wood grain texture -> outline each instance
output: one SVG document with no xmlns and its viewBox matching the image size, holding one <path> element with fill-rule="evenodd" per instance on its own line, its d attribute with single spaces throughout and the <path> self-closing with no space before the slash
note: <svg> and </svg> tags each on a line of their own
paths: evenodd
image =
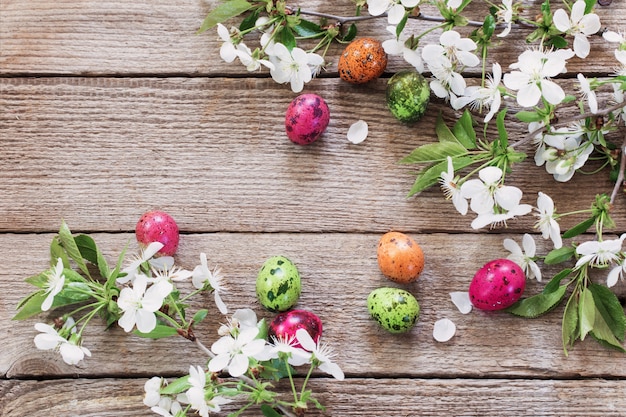
<svg viewBox="0 0 626 417">
<path fill-rule="evenodd" d="M 310 386 L 327 409 L 324 413 L 314 410 L 306 415 L 391 417 L 448 415 L 459 416 L 499 415 L 562 417 L 577 416 L 600 417 L 622 417 L 626 402 L 624 397 L 626 382 L 590 379 L 573 381 L 545 380 L 518 380 L 496 379 L 473 380 L 419 379 L 366 379 L 358 378 L 337 382 L 321 379 L 311 379 Z M 55 381 L 0 381 L 0 412 L 5 417 L 46 417 L 53 414 L 107 417 L 121 416 L 136 417 L 154 415 L 142 404 L 144 379 L 115 380 L 111 379 L 87 380 L 64 379 Z M 242 416 L 259 416 L 259 409 L 254 407 Z M 223 407 L 223 415 L 236 409 L 231 403 Z"/>
<path fill-rule="evenodd" d="M 412 126 L 395 121 L 384 105 L 384 79 L 367 86 L 351 86 L 337 80 L 316 80 L 307 92 L 323 91 L 332 113 L 329 128 L 319 141 L 305 148 L 291 143 L 284 134 L 284 112 L 293 96 L 271 80 L 179 78 L 153 79 L 104 78 L 54 78 L 34 79 L 13 78 L 1 80 L 0 105 L 7 110 L 0 115 L 0 129 L 6 149 L 0 162 L 1 183 L 0 222 L 1 231 L 56 231 L 62 216 L 77 230 L 132 231 L 139 215 L 148 209 L 161 208 L 171 213 L 185 232 L 208 231 L 351 231 L 382 232 L 393 228 L 418 231 L 470 231 L 471 216 L 460 217 L 436 186 L 407 200 L 416 167 L 397 163 L 417 146 L 436 141 L 434 126 L 440 111 L 450 125 L 458 116 L 443 103 L 433 100 L 423 120 Z M 523 202 L 535 205 L 538 190 L 553 196 L 559 213 L 589 208 L 596 193 L 612 191 L 607 175 L 578 175 L 565 187 L 533 162 L 534 149 L 526 147 L 529 157 L 507 178 L 526 192 Z M 349 125 L 360 118 L 369 122 L 370 136 L 362 145 L 353 145 L 345 139 Z M 512 230 L 530 230 L 536 220 L 531 216 L 508 222 Z M 512 123 L 508 131 L 512 141 L 525 136 L 527 127 Z M 616 219 L 626 218 L 622 194 L 613 213 Z M 582 219 L 582 215 L 562 219 L 566 229 Z M 618 145 L 622 140 L 622 131 L 607 136 Z M 580 189 L 593 189 L 589 196 L 581 197 Z M 599 101 L 606 102 L 609 98 L 603 94 Z"/>
<path fill-rule="evenodd" d="M 303 280 L 303 291 L 297 307 L 316 312 L 324 322 L 324 338 L 337 352 L 336 360 L 348 376 L 457 377 L 626 377 L 626 369 L 614 365 L 624 355 L 607 349 L 590 340 L 576 345 L 568 359 L 563 355 L 560 337 L 562 307 L 535 320 L 522 319 L 503 313 L 486 313 L 477 310 L 468 315 L 460 314 L 449 299 L 449 291 L 466 291 L 473 273 L 489 259 L 507 255 L 501 245 L 502 236 L 427 234 L 415 236 L 425 252 L 426 266 L 419 280 L 406 288 L 416 296 L 421 306 L 420 319 L 417 326 L 407 334 L 393 336 L 380 328 L 370 317 L 364 302 L 371 290 L 383 286 L 396 286 L 381 275 L 376 260 L 377 234 L 270 234 L 219 233 L 184 235 L 176 261 L 180 266 L 191 269 L 198 264 L 200 251 L 207 253 L 211 265 L 218 264 L 226 278 L 228 292 L 223 298 L 231 310 L 249 307 L 269 320 L 275 315 L 265 311 L 256 301 L 255 282 L 260 265 L 270 256 L 282 254 L 297 264 Z M 77 367 L 65 366 L 56 353 L 38 353 L 32 342 L 35 322 L 54 317 L 54 313 L 21 322 L 10 322 L 17 301 L 33 289 L 20 278 L 33 275 L 46 268 L 46 251 L 51 235 L 21 235 L 0 235 L 0 253 L 14 252 L 10 266 L 0 273 L 0 335 L 6 334 L 5 354 L 0 361 L 0 375 L 12 378 L 80 375 L 85 376 L 149 375 L 156 369 L 166 374 L 185 373 L 190 364 L 201 364 L 207 360 L 193 344 L 181 338 L 153 341 L 127 335 L 117 326 L 106 333 L 100 324 L 85 333 L 85 344 L 94 354 Z M 132 235 L 95 234 L 94 237 L 113 263 Z M 446 316 L 457 324 L 457 336 L 448 343 L 440 344 L 432 339 L 432 329 L 435 321 Z M 225 320 L 221 316 L 200 324 L 196 332 L 208 347 L 216 338 L 217 325 Z M 208 308 L 217 313 L 210 295 L 196 300 L 191 309 Z M 538 283 L 529 282 L 527 294 L 538 293 L 543 287 Z M 150 355 L 156 349 L 169 359 L 164 363 L 161 355 Z"/>
<path fill-rule="evenodd" d="M 248 74 L 242 65 L 224 63 L 216 53 L 221 43 L 214 29 L 201 35 L 195 34 L 206 15 L 218 4 L 218 0 L 200 1 L 170 1 L 164 0 L 127 2 L 122 0 L 90 1 L 61 0 L 51 3 L 45 0 L 20 1 L 16 0 L 4 0 L 0 5 L 0 45 L 0 73 L 16 75 L 77 74 L 90 76 L 108 74 L 178 74 L 195 75 Z M 574 58 L 568 68 L 574 74 L 581 71 L 596 74 L 609 74 L 617 64 L 609 45 L 598 36 L 592 39 L 592 53 L 586 62 Z M 519 54 L 526 46 L 524 39 L 532 31 L 522 28 L 502 40 L 493 49 L 493 56 L 505 67 L 516 61 Z M 299 5 L 310 10 L 346 16 L 354 16 L 353 2 L 346 0 L 336 1 L 331 3 L 315 0 Z M 597 6 L 604 27 L 614 30 L 623 29 L 622 17 L 626 12 L 626 4 L 615 0 L 609 7 Z M 359 24 L 359 36 L 373 36 L 381 40 L 392 37 L 385 30 L 386 18 Z M 342 47 L 336 44 L 328 54 L 328 74 L 336 76 L 336 61 Z M 470 18 L 482 20 L 488 7 L 477 3 L 463 13 Z M 524 16 L 532 19 L 538 13 L 540 1 L 525 1 Z M 432 22 L 409 22 L 408 27 L 418 34 L 436 24 Z M 394 72 L 408 65 L 395 56 L 389 63 L 388 72 Z M 438 31 L 423 38 L 424 44 L 438 39 Z M 247 42 L 254 48 L 258 43 L 258 35 L 247 37 Z M 425 5 L 422 12 L 432 15 L 438 14 L 431 6 Z M 474 29 L 468 26 L 459 30 L 467 35 Z M 467 72 L 478 73 L 480 69 L 472 68 Z"/>
</svg>

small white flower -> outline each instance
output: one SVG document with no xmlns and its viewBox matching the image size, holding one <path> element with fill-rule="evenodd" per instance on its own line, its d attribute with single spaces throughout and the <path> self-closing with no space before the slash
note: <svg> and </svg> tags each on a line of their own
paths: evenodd
<svg viewBox="0 0 626 417">
<path fill-rule="evenodd" d="M 585 14 L 586 2 L 583 0 L 578 0 L 573 5 L 571 11 L 571 16 L 568 17 L 567 13 L 564 9 L 559 9 L 554 12 L 553 18 L 553 22 L 556 28 L 562 32 L 573 35 L 574 39 L 573 48 L 576 55 L 581 58 L 586 58 L 590 51 L 590 45 L 587 37 L 596 33 L 600 30 L 601 24 L 598 15 L 591 13 Z"/>
<path fill-rule="evenodd" d="M 192 276 L 192 282 L 195 288 L 200 289 L 204 287 L 208 283 L 213 288 L 215 303 L 221 313 L 225 314 L 229 313 L 227 307 L 221 298 L 221 293 L 226 292 L 222 283 L 222 277 L 218 268 L 216 268 L 212 271 L 208 268 L 207 257 L 205 253 L 201 253 L 200 258 L 201 264 L 195 267 Z"/>
<path fill-rule="evenodd" d="M 491 212 L 478 214 L 478 216 L 472 221 L 471 226 L 474 229 L 480 229 L 489 225 L 493 227 L 501 225 L 506 225 L 507 221 L 516 217 L 526 215 L 532 211 L 532 206 L 527 204 L 519 204 L 506 210 L 506 212 L 497 212 L 493 209 Z"/>
<path fill-rule="evenodd" d="M 454 336 L 456 332 L 456 325 L 450 320 L 446 318 L 437 321 L 434 325 L 433 333 L 433 337 L 436 341 L 441 342 L 446 342 L 450 340 Z"/>
<path fill-rule="evenodd" d="M 198 412 L 199 416 L 208 417 L 210 409 L 205 398 L 206 372 L 199 365 L 195 368 L 190 365 L 188 382 L 191 386 L 185 393 L 191 407 Z"/>
<path fill-rule="evenodd" d="M 209 371 L 216 372 L 226 369 L 231 376 L 238 377 L 244 374 L 248 369 L 250 357 L 254 357 L 263 352 L 265 345 L 265 340 L 256 338 L 259 332 L 258 328 L 247 327 L 240 330 L 240 333 L 234 337 L 231 335 L 223 336 L 211 345 L 211 350 L 216 356 L 209 361 Z"/>
<path fill-rule="evenodd" d="M 269 59 L 274 68 L 269 70 L 273 79 L 280 84 L 289 82 L 293 92 L 297 93 L 302 91 L 304 84 L 310 82 L 315 74 L 319 71 L 324 62 L 322 57 L 313 53 L 308 53 L 300 48 L 296 47 L 290 52 L 284 44 L 280 43 L 276 43 L 272 49 L 272 54 Z"/>
<path fill-rule="evenodd" d="M 420 3 L 420 0 L 367 0 L 368 12 L 373 16 L 379 16 L 387 12 L 388 23 L 392 25 L 397 25 L 403 19 L 405 12 L 405 8 L 412 8 L 416 6 Z"/>
<path fill-rule="evenodd" d="M 424 71 L 424 64 L 421 55 L 417 51 L 406 46 L 407 37 L 401 33 L 400 37 L 395 37 L 396 33 L 396 26 L 387 26 L 387 31 L 394 35 L 394 38 L 383 41 L 382 45 L 385 51 L 389 55 L 401 55 L 405 61 L 413 66 L 418 72 L 423 73 Z"/>
<path fill-rule="evenodd" d="M 115 279 L 118 284 L 124 284 L 128 282 L 132 282 L 137 274 L 140 272 L 139 270 L 142 264 L 146 262 L 150 262 L 150 264 L 159 268 L 171 264 L 173 265 L 173 258 L 169 257 L 164 257 L 158 258 L 165 260 L 165 262 L 161 261 L 153 265 L 154 257 L 158 251 L 162 249 L 164 245 L 160 242 L 152 242 L 144 249 L 140 250 L 140 255 L 135 257 L 128 266 L 122 269 L 122 272 L 127 274 L 123 277 Z"/>
<path fill-rule="evenodd" d="M 53 303 L 55 296 L 62 290 L 65 283 L 65 276 L 63 273 L 64 266 L 61 258 L 58 258 L 55 266 L 50 270 L 46 273 L 45 292 L 47 295 L 43 302 L 41 306 L 41 311 L 48 311 L 51 307 Z"/>
<path fill-rule="evenodd" d="M 126 332 L 130 332 L 136 324 L 138 331 L 144 333 L 148 333 L 156 327 L 156 317 L 154 313 L 161 308 L 164 300 L 169 294 L 172 289 L 171 283 L 167 283 L 163 281 L 159 284 L 153 285 L 147 288 L 148 278 L 142 274 L 138 274 L 135 279 L 132 288 L 126 287 L 121 290 L 117 303 L 120 309 L 124 312 L 118 323 Z"/>
<path fill-rule="evenodd" d="M 554 248 L 558 249 L 562 247 L 562 240 L 560 232 L 560 227 L 556 219 L 557 217 L 554 204 L 552 198 L 542 192 L 538 192 L 536 215 L 539 218 L 535 225 L 541 232 L 544 239 L 550 238 L 554 244 Z"/>
<path fill-rule="evenodd" d="M 579 268 L 586 264 L 587 264 L 593 267 L 607 267 L 610 263 L 619 261 L 623 240 L 626 239 L 626 234 L 622 234 L 620 238 L 616 239 L 599 241 L 595 240 L 582 243 L 576 247 L 576 253 L 581 256 L 576 263 L 575 268 Z"/>
<path fill-rule="evenodd" d="M 555 149 L 554 158 L 546 162 L 546 171 L 552 174 L 555 180 L 561 182 L 567 182 L 572 178 L 575 172 L 585 164 L 589 156 L 592 152 L 594 148 L 592 143 L 586 141 L 582 143 L 579 137 L 556 135 L 552 136 L 546 135 L 544 141 Z"/>
<path fill-rule="evenodd" d="M 595 114 L 598 110 L 598 106 L 597 99 L 595 91 L 591 90 L 589 81 L 587 80 L 583 74 L 579 73 L 577 76 L 580 86 L 581 92 L 586 99 L 587 99 L 590 111 Z"/>
<path fill-rule="evenodd" d="M 333 354 L 332 349 L 327 345 L 320 342 L 316 343 L 305 329 L 298 329 L 296 332 L 296 339 L 305 350 L 311 352 L 311 360 L 319 364 L 319 369 L 324 372 L 331 375 L 336 379 L 340 380 L 344 380 L 344 374 L 338 365 L 331 361 Z"/>
<path fill-rule="evenodd" d="M 505 28 L 501 33 L 496 36 L 498 37 L 506 37 L 510 33 L 512 25 L 513 13 L 512 4 L 512 0 L 502 0 L 502 7 L 496 12 L 496 16 L 500 22 L 507 24 Z"/>
<path fill-rule="evenodd" d="M 468 203 L 461 193 L 461 187 L 458 186 L 459 177 L 454 175 L 454 171 L 452 159 L 448 155 L 447 159 L 448 167 L 447 171 L 443 171 L 440 176 L 440 185 L 447 199 L 451 199 L 456 210 L 462 215 L 466 215 L 468 210 Z"/>
<path fill-rule="evenodd" d="M 536 105 L 542 96 L 551 104 L 555 105 L 561 103 L 565 97 L 565 93 L 561 87 L 549 79 L 565 71 L 566 61 L 569 57 L 573 56 L 573 52 L 570 50 L 551 51 L 545 52 L 541 50 L 526 50 L 519 57 L 517 62 L 509 66 L 516 70 L 504 75 L 503 81 L 506 86 L 512 90 L 517 91 L 517 103 L 524 107 L 532 107 Z"/>
<path fill-rule="evenodd" d="M 220 48 L 220 55 L 223 60 L 228 63 L 232 63 L 237 56 L 236 47 L 230 34 L 229 30 L 222 24 L 218 22 L 217 27 L 218 37 L 224 42 Z"/>
<path fill-rule="evenodd" d="M 437 61 L 440 57 L 445 56 L 454 64 L 459 64 L 462 66 L 473 67 L 479 64 L 480 60 L 476 55 L 471 52 L 477 49 L 476 43 L 472 40 L 468 38 L 462 38 L 458 32 L 453 30 L 449 30 L 443 32 L 440 36 L 440 45 L 432 44 L 427 45 L 423 48 L 422 55 L 425 61 L 429 64 Z"/>
<path fill-rule="evenodd" d="M 519 188 L 512 186 L 506 186 L 501 184 L 503 172 L 499 167 L 489 166 L 479 170 L 479 179 L 474 179 L 466 181 L 461 187 L 461 192 L 464 198 L 470 199 L 470 207 L 476 214 L 491 213 L 496 205 L 506 210 L 511 210 L 519 205 L 522 197 L 522 192 Z"/>
<path fill-rule="evenodd" d="M 461 98 L 461 107 L 465 106 L 467 102 L 471 102 L 473 108 L 487 106 L 489 110 L 484 119 L 484 123 L 488 123 L 499 109 L 502 101 L 500 86 L 502 75 L 501 66 L 497 63 L 493 63 L 493 75 L 487 75 L 484 87 L 468 87 L 464 93 L 465 97 Z"/>
<path fill-rule="evenodd" d="M 462 4 L 463 0 L 446 0 L 446 5 L 447 3 L 448 8 L 453 9 L 457 9 Z"/>
<path fill-rule="evenodd" d="M 236 54 L 239 59 L 249 72 L 257 71 L 262 65 L 271 70 L 275 66 L 269 61 L 258 57 L 244 43 L 237 44 Z"/>
<path fill-rule="evenodd" d="M 87 356 L 91 356 L 91 352 L 86 348 L 82 346 L 80 338 L 76 333 L 75 324 L 74 320 L 70 317 L 66 321 L 60 331 L 62 333 L 68 335 L 67 338 L 61 335 L 56 329 L 49 325 L 42 323 L 36 323 L 34 328 L 41 333 L 34 337 L 34 342 L 37 348 L 41 350 L 58 350 L 61 355 L 64 362 L 70 365 L 76 365 Z"/>
<path fill-rule="evenodd" d="M 151 407 L 158 405 L 161 400 L 161 396 L 160 391 L 163 385 L 163 378 L 159 377 L 153 377 L 144 383 L 144 389 L 145 393 L 144 397 L 143 402 L 146 406 Z"/>
<path fill-rule="evenodd" d="M 535 241 L 529 233 L 524 234 L 522 242 L 523 250 L 518 243 L 511 239 L 504 239 L 503 246 L 512 253 L 506 257 L 520 266 L 524 271 L 528 279 L 536 278 L 538 282 L 541 282 L 542 276 L 540 268 L 535 261 L 536 247 Z"/>
<path fill-rule="evenodd" d="M 347 137 L 348 141 L 354 144 L 358 144 L 362 142 L 367 138 L 368 134 L 368 124 L 363 120 L 359 120 L 352 124 L 349 129 L 347 133 Z"/>
<path fill-rule="evenodd" d="M 310 362 L 311 358 L 311 353 L 304 350 L 296 346 L 297 342 L 294 335 L 290 337 L 281 337 L 277 338 L 273 337 L 272 343 L 266 346 L 265 352 L 263 356 L 257 356 L 257 360 L 267 360 L 279 358 L 280 354 L 283 354 L 287 356 L 287 362 L 293 366 L 300 366 Z"/>
<path fill-rule="evenodd" d="M 456 292 L 451 292 L 450 295 L 452 301 L 458 309 L 462 314 L 468 314 L 472 311 L 473 306 L 470 300 L 469 293 L 466 291 L 461 292 L 460 290 Z"/>
</svg>

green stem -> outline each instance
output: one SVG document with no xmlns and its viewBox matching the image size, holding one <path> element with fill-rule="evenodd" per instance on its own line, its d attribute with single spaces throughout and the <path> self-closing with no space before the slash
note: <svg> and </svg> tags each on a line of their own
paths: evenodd
<svg viewBox="0 0 626 417">
<path fill-rule="evenodd" d="M 311 375 L 315 367 L 313 363 L 311 363 L 311 365 L 305 378 L 303 382 L 301 390 L 300 397 L 302 397 L 305 391 L 306 386 Z"/>
<path fill-rule="evenodd" d="M 297 392 L 293 378 L 288 360 L 287 361 L 286 358 L 282 360 L 284 361 L 287 372 L 294 398 L 294 402 L 297 403 L 299 402 Z"/>
</svg>

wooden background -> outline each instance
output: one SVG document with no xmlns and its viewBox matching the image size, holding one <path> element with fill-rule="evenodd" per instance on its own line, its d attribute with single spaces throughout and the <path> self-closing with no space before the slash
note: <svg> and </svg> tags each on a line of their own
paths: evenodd
<svg viewBox="0 0 626 417">
<path fill-rule="evenodd" d="M 297 306 L 317 313 L 324 322 L 324 340 L 333 346 L 347 380 L 340 382 L 318 373 L 310 384 L 331 416 L 416 416 L 443 415 L 626 416 L 626 357 L 588 340 L 577 344 L 566 359 L 560 346 L 561 308 L 535 321 L 477 311 L 461 316 L 449 299 L 449 292 L 466 290 L 474 272 L 489 259 L 506 256 L 501 240 L 532 230 L 532 216 L 510 222 L 508 229 L 474 232 L 436 187 L 410 199 L 405 197 L 414 180 L 412 168 L 396 163 L 415 147 L 435 140 L 434 122 L 440 111 L 449 123 L 458 116 L 443 103 L 433 99 L 425 118 L 415 125 L 403 125 L 392 118 L 384 103 L 385 78 L 407 65 L 393 57 L 383 78 L 366 85 L 350 86 L 337 78 L 336 59 L 342 47 L 330 48 L 328 71 L 304 88 L 325 97 L 331 110 L 331 123 L 321 140 L 306 148 L 293 145 L 284 134 L 284 110 L 295 95 L 286 85 L 276 85 L 266 72 L 247 73 L 241 65 L 221 62 L 217 33 L 194 34 L 216 1 L 0 0 L 0 328 L 0 415 L 8 417 L 64 415 L 81 416 L 149 416 L 152 412 L 142 404 L 144 381 L 155 374 L 173 379 L 207 360 L 190 342 L 180 339 L 149 341 L 129 336 L 116 326 L 106 333 L 99 324 L 86 331 L 84 344 L 94 354 L 75 368 L 64 364 L 57 353 L 36 351 L 34 322 L 52 320 L 54 314 L 20 322 L 11 321 L 17 302 L 32 290 L 23 279 L 48 267 L 48 244 L 64 219 L 74 232 L 90 232 L 112 262 L 129 241 L 135 250 L 133 227 L 143 211 L 160 208 L 174 216 L 183 233 L 176 263 L 192 269 L 202 251 L 225 273 L 229 291 L 223 298 L 231 309 L 252 307 L 260 317 L 273 317 L 257 303 L 253 289 L 257 271 L 267 257 L 283 253 L 297 264 L 303 278 L 303 294 Z M 391 284 L 378 271 L 375 252 L 379 237 L 389 229 L 409 233 L 424 247 L 427 265 L 419 281 L 408 287 L 423 309 L 417 326 L 407 334 L 393 336 L 380 329 L 369 317 L 364 301 L 371 289 Z M 529 158 L 511 176 L 511 183 L 525 189 L 525 203 L 534 204 L 537 190 L 552 195 L 560 212 L 589 207 L 596 192 L 610 192 L 611 184 L 602 176 L 578 175 L 567 185 L 557 183 Z M 606 77 L 617 64 L 607 43 L 594 36 L 589 60 L 573 59 L 558 82 L 572 92 L 577 72 Z M 507 67 L 525 47 L 525 29 L 505 39 L 491 57 Z M 604 27 L 623 30 L 624 0 L 614 0 L 611 5 L 597 8 Z M 306 8 L 345 16 L 354 13 L 350 1 L 306 1 Z M 457 335 L 445 344 L 435 342 L 431 335 L 435 320 L 446 317 L 457 323 Z M 349 125 L 359 119 L 368 121 L 371 133 L 363 144 L 352 145 L 345 138 Z M 216 329 L 223 317 L 203 322 L 196 333 L 208 345 L 217 338 Z M 359 34 L 388 39 L 382 20 L 361 23 Z M 626 225 L 625 197 L 620 194 L 613 212 L 621 233 Z M 196 300 L 192 308 L 211 307 L 212 297 Z M 511 138 L 523 137 L 524 125 L 511 126 Z M 477 18 L 487 6 L 479 2 L 468 11 Z M 529 281 L 526 294 L 539 293 L 543 285 Z M 574 216 L 563 221 L 564 229 L 582 219 Z M 410 22 L 422 31 L 432 23 Z M 626 290 L 623 282 L 615 290 L 624 298 Z M 539 5 L 528 3 L 529 17 Z M 540 254 L 549 248 L 540 238 Z M 624 132 L 612 136 L 619 144 Z M 244 415 L 260 415 L 258 408 Z"/>
</svg>

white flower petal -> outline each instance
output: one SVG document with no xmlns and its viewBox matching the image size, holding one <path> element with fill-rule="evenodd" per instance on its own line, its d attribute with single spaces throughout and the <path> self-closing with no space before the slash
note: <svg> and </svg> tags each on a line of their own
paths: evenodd
<svg viewBox="0 0 626 417">
<path fill-rule="evenodd" d="M 347 140 L 354 144 L 358 144 L 364 141 L 368 135 L 368 124 L 363 120 L 359 120 L 351 125 L 347 133 Z"/>
<path fill-rule="evenodd" d="M 437 321 L 434 326 L 433 335 L 434 339 L 439 342 L 446 342 L 450 340 L 454 336 L 456 332 L 456 326 L 450 319 L 445 318 Z"/>
<path fill-rule="evenodd" d="M 466 292 L 451 292 L 450 295 L 452 301 L 460 312 L 463 314 L 467 314 L 471 312 L 473 306 L 470 300 L 469 293 L 465 291 Z"/>
</svg>

